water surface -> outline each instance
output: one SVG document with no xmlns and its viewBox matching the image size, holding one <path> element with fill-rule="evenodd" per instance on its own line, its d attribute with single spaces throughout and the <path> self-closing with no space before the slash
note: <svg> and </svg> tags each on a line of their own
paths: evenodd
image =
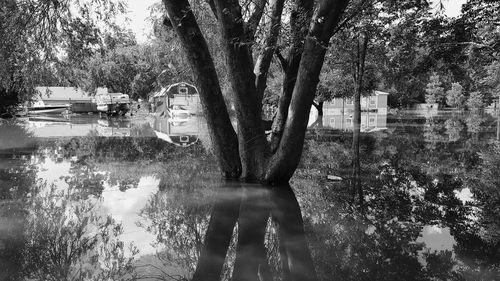
<svg viewBox="0 0 500 281">
<path fill-rule="evenodd" d="M 312 255 L 315 270 L 320 280 L 500 280 L 500 188 L 500 146 L 496 139 L 497 121 L 490 114 L 400 112 L 396 115 L 377 116 L 370 124 L 370 114 L 366 118 L 366 129 L 362 136 L 362 163 L 363 209 L 359 208 L 360 198 L 351 189 L 351 134 L 347 126 L 349 117 L 331 117 L 311 124 L 301 164 L 291 182 L 293 191 L 285 196 L 273 189 L 264 189 L 222 181 L 213 158 L 203 119 L 192 117 L 189 121 L 173 122 L 163 117 L 146 116 L 121 119 L 103 119 L 92 116 L 65 118 L 48 116 L 0 123 L 0 269 L 0 280 L 177 280 L 191 277 L 196 267 L 214 208 L 223 208 L 249 197 L 249 210 L 268 208 L 284 208 L 299 203 L 308 247 Z M 269 271 L 280 281 L 282 274 L 276 224 L 270 222 L 267 228 L 266 240 Z M 234 244 L 226 257 L 222 279 L 229 279 L 235 260 Z M 341 177 L 341 181 L 329 181 L 327 175 Z M 247 217 L 240 217 L 240 223 L 249 222 Z M 227 217 L 238 215 L 228 211 Z"/>
</svg>

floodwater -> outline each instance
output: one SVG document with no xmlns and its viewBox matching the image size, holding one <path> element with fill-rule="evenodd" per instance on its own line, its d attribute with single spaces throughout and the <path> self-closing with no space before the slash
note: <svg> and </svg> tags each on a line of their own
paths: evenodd
<svg viewBox="0 0 500 281">
<path fill-rule="evenodd" d="M 113 119 L 84 116 L 65 118 L 46 116 L 12 121 L 0 120 L 0 280 L 189 280 L 195 272 L 205 238 L 223 232 L 209 227 L 217 213 L 223 219 L 238 218 L 242 229 L 252 225 L 259 212 L 271 210 L 281 224 L 305 230 L 305 241 L 300 230 L 289 241 L 304 241 L 311 255 L 318 280 L 500 280 L 500 146 L 497 138 L 497 120 L 490 114 L 400 112 L 381 116 L 368 113 L 361 139 L 361 159 L 363 198 L 351 189 L 351 151 L 350 116 L 328 116 L 317 122 L 311 122 L 301 164 L 288 187 L 262 189 L 255 186 L 222 181 L 210 151 L 211 147 L 203 119 L 193 116 L 186 120 L 169 120 L 165 117 L 141 116 Z M 283 264 L 280 259 L 278 232 L 275 221 L 269 221 L 265 238 L 269 269 L 275 280 L 283 280 Z M 209 256 L 207 260 L 224 262 L 221 279 L 229 280 L 237 263 L 234 234 L 226 257 Z M 311 273 L 300 264 L 290 263 L 290 274 L 311 278 Z M 237 204 L 243 197 L 250 215 L 238 212 Z M 301 219 L 289 214 L 301 214 Z"/>
</svg>

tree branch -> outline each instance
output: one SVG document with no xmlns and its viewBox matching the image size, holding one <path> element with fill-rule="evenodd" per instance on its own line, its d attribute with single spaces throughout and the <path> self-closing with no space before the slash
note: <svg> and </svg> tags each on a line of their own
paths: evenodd
<svg viewBox="0 0 500 281">
<path fill-rule="evenodd" d="M 283 71 L 286 72 L 287 72 L 288 62 L 283 56 L 278 48 L 276 48 L 275 52 L 276 56 L 278 59 L 281 65 Z"/>
<path fill-rule="evenodd" d="M 312 22 L 307 36 L 305 40 L 304 51 L 301 59 L 296 82 L 294 87 L 282 138 L 276 151 L 270 159 L 265 179 L 272 183 L 278 183 L 289 180 L 293 174 L 300 160 L 311 106 L 314 99 L 316 88 L 319 81 L 319 76 L 324 60 L 329 41 L 344 12 L 350 0 L 323 0 L 318 3 L 317 10 Z"/>
<path fill-rule="evenodd" d="M 276 45 L 280 31 L 281 27 L 281 15 L 283 10 L 284 4 L 284 0 L 273 0 L 272 9 L 272 13 L 271 17 L 270 28 L 266 37 L 264 47 L 262 51 L 257 60 L 254 70 L 256 77 L 255 86 L 256 84 L 256 93 L 259 104 L 262 102 L 263 95 L 266 87 L 269 68 L 272 60 L 273 55 L 276 49 Z"/>
<path fill-rule="evenodd" d="M 293 90 L 296 80 L 304 44 L 304 39 L 307 34 L 307 28 L 310 24 L 314 2 L 311 0 L 296 0 L 293 7 L 290 17 L 292 37 L 292 45 L 287 59 L 288 63 L 286 69 L 282 92 L 278 104 L 278 108 L 273 122 L 270 146 L 272 152 L 276 151 L 277 148 L 281 139 L 288 113 L 288 109 L 291 99 Z"/>
<path fill-rule="evenodd" d="M 264 11 L 266 4 L 267 0 L 255 0 L 254 5 L 255 7 L 253 12 L 250 16 L 248 21 L 245 24 L 245 31 L 248 40 L 253 41 L 256 32 Z"/>
<path fill-rule="evenodd" d="M 358 15 L 364 10 L 365 6 L 366 5 L 370 4 L 372 2 L 377 2 L 373 0 L 362 0 L 357 7 L 351 9 L 349 9 L 353 11 L 351 14 L 344 18 L 342 22 L 335 28 L 333 34 L 335 34 L 344 28 L 352 19 Z"/>
<path fill-rule="evenodd" d="M 206 0 L 206 1 L 209 5 L 216 19 L 218 20 L 218 17 L 216 7 L 214 1 L 215 0 Z"/>
</svg>

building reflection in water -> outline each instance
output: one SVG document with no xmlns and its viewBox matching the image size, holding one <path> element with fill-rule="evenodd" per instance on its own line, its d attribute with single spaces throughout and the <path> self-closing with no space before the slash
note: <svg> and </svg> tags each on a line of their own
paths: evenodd
<svg viewBox="0 0 500 281">
<path fill-rule="evenodd" d="M 325 102 L 323 106 L 323 116 L 318 116 L 318 111 L 312 106 L 310 117 L 309 128 L 327 128 L 345 131 L 351 131 L 354 127 L 353 120 L 354 120 L 353 116 L 354 112 L 352 108 L 339 108 L 333 103 L 329 103 Z M 374 109 L 373 111 L 363 111 L 361 114 L 361 132 L 369 132 L 387 129 L 387 110 L 378 110 Z"/>
<path fill-rule="evenodd" d="M 150 124 L 154 131 L 157 137 L 175 145 L 183 147 L 191 146 L 198 141 L 199 135 L 206 131 L 206 123 L 201 117 L 195 116 L 190 116 L 187 118 L 180 120 L 173 119 L 166 116 L 156 116 L 149 119 Z"/>
<path fill-rule="evenodd" d="M 110 137 L 127 137 L 131 136 L 131 129 L 132 125 L 129 119 L 123 118 L 100 118 L 97 116 L 74 116 L 70 117 L 56 116 L 39 116 L 28 118 L 25 123 L 26 128 L 36 137 L 47 138 L 72 137 L 81 137 L 89 135 L 91 133 L 99 136 Z"/>
<path fill-rule="evenodd" d="M 310 251 L 306 241 L 301 210 L 291 186 L 268 187 L 257 184 L 248 184 L 232 181 L 228 181 L 200 194 L 201 198 L 193 198 L 192 192 L 183 194 L 182 190 L 164 190 L 168 196 L 161 196 L 150 201 L 153 205 L 145 208 L 142 214 L 151 224 L 144 225 L 157 236 L 160 244 L 164 244 L 169 254 L 160 259 L 171 265 L 178 265 L 186 271 L 184 278 L 194 280 L 273 280 L 273 277 L 283 280 L 293 280 L 288 277 L 294 276 L 294 280 L 317 280 Z M 165 208 L 157 209 L 157 203 L 167 200 Z M 271 260 L 280 264 L 271 264 Z M 208 217 L 206 211 L 211 212 Z M 199 229 L 200 224 L 205 227 Z M 192 222 L 192 218 L 198 218 Z"/>
</svg>

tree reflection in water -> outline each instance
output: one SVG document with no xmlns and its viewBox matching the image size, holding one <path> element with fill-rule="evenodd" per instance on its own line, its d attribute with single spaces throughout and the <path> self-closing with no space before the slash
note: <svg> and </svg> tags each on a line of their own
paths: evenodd
<svg viewBox="0 0 500 281">
<path fill-rule="evenodd" d="M 157 235 L 157 242 L 162 246 L 158 255 L 168 266 L 177 265 L 183 268 L 183 278 L 197 280 L 317 280 L 310 252 L 306 242 L 301 211 L 294 193 L 289 185 L 276 187 L 268 187 L 256 184 L 244 184 L 232 181 L 226 181 L 223 186 L 213 186 L 202 189 L 168 190 L 154 196 L 142 214 L 149 222 L 145 227 Z M 282 264 L 276 264 L 280 259 Z"/>
<path fill-rule="evenodd" d="M 360 135 L 362 183 L 365 204 L 364 215 L 352 200 L 347 182 L 329 182 L 326 176 L 333 173 L 347 179 L 351 173 L 351 144 L 348 136 L 324 137 L 319 134 L 308 140 L 302 163 L 292 181 L 293 191 L 289 186 L 273 187 L 220 181 L 211 156 L 200 146 L 179 149 L 154 139 L 134 139 L 91 137 L 61 140 L 27 149 L 2 150 L 0 177 L 2 181 L 0 215 L 2 225 L 11 224 L 9 234 L 0 227 L 0 280 L 18 280 L 28 278 L 40 280 L 101 280 L 105 278 L 118 280 L 279 280 L 500 280 L 500 195 L 498 191 L 500 175 L 500 149 L 498 143 L 485 138 L 484 125 L 490 122 L 485 116 L 453 116 L 450 122 L 440 118 L 415 122 L 416 126 L 395 125 L 386 131 Z M 141 225 L 156 236 L 157 256 L 163 264 L 151 263 L 158 269 L 149 275 L 137 270 L 141 266 L 129 259 L 127 246 L 119 241 L 120 227 L 104 215 L 94 204 L 99 201 L 105 185 L 123 186 L 123 190 L 134 188 L 143 175 L 156 176 L 160 183 L 158 189 L 142 212 Z M 50 158 L 55 163 L 61 159 L 72 164 L 66 179 L 70 191 L 64 192 L 42 188 L 34 189 L 37 169 L 36 159 Z M 438 249 L 430 248 L 422 234 L 427 228 L 450 234 L 448 246 Z M 472 194 L 467 201 L 457 195 L 465 189 Z M 13 188 L 3 188 L 5 182 Z"/>
<path fill-rule="evenodd" d="M 79 200 L 81 196 L 74 193 L 75 190 L 58 191 L 54 187 L 47 192 L 41 192 L 29 202 L 28 213 L 25 224 L 24 268 L 26 277 L 38 280 L 122 280 L 131 279 L 132 268 L 133 257 L 137 252 L 131 245 L 129 249 L 117 237 L 123 233 L 121 225 L 116 223 L 111 217 L 104 217 L 98 214 L 97 206 L 99 205 L 97 199 Z"/>
</svg>

